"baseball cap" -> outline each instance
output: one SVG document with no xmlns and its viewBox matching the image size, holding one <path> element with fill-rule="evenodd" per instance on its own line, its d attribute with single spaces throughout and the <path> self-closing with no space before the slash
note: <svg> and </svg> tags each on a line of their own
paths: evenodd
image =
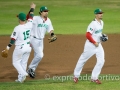
<svg viewBox="0 0 120 90">
<path fill-rule="evenodd" d="M 25 21 L 26 19 L 26 14 L 22 13 L 20 13 L 16 16 L 22 21 Z"/>
<path fill-rule="evenodd" d="M 41 8 L 40 6 L 40 12 L 47 11 L 49 11 L 47 7 L 46 6 L 42 6 Z"/>
<path fill-rule="evenodd" d="M 99 9 L 95 9 L 94 12 L 94 14 L 102 14 L 103 13 L 101 9 L 97 8 Z"/>
</svg>

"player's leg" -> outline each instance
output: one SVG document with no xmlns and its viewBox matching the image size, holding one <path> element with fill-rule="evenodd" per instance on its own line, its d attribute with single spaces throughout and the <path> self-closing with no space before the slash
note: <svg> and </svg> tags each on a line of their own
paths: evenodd
<svg viewBox="0 0 120 90">
<path fill-rule="evenodd" d="M 21 65 L 22 55 L 23 54 L 20 48 L 21 47 L 16 47 L 13 53 L 13 60 L 12 58 L 13 62 L 12 60 L 13 65 L 16 69 L 18 73 L 18 80 L 16 80 L 22 83 L 25 79 L 27 74 L 27 73 L 28 72 L 24 71 Z"/>
<path fill-rule="evenodd" d="M 78 61 L 74 70 L 74 76 L 78 78 L 79 77 L 83 67 L 85 63 L 89 58 L 95 54 L 95 47 L 92 43 L 88 42 L 85 44 L 84 51 L 81 55 Z"/>
<path fill-rule="evenodd" d="M 39 63 L 43 57 L 43 40 L 40 40 L 33 38 L 32 37 L 31 42 L 32 46 L 34 50 L 34 57 L 32 61 L 29 66 L 29 68 L 33 69 L 35 71 Z"/>
<path fill-rule="evenodd" d="M 32 48 L 28 45 L 30 44 L 26 45 L 24 45 L 22 49 L 23 49 L 23 54 L 21 62 L 21 65 L 24 71 L 26 71 L 27 67 L 28 60 L 30 55 L 31 49 Z"/>
<path fill-rule="evenodd" d="M 34 57 L 32 61 L 28 67 L 28 70 L 27 71 L 29 75 L 31 78 L 35 78 L 35 71 L 40 61 L 42 60 L 43 56 L 43 40 L 39 40 L 31 37 L 30 42 L 31 40 L 31 44 L 33 48 L 34 52 Z"/>
<path fill-rule="evenodd" d="M 91 79 L 95 80 L 98 79 L 99 75 L 101 72 L 101 70 L 103 66 L 105 61 L 104 56 L 104 52 L 103 48 L 101 44 L 99 44 L 99 46 L 96 51 L 96 54 L 97 62 L 92 72 L 92 74 Z"/>
<path fill-rule="evenodd" d="M 78 61 L 74 70 L 74 76 L 78 78 L 79 77 L 84 65 L 89 58 L 94 55 L 94 50 L 93 52 L 87 51 L 88 52 L 83 52 L 78 60 Z"/>
</svg>

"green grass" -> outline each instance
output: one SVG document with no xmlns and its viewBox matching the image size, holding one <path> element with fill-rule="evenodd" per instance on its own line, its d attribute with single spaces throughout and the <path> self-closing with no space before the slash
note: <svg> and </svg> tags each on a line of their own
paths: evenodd
<svg viewBox="0 0 120 90">
<path fill-rule="evenodd" d="M 49 14 L 49 18 L 50 18 L 54 27 L 56 35 L 57 34 L 84 34 L 86 31 L 88 24 L 94 19 L 94 15 L 93 12 L 96 8 L 100 8 L 105 12 L 103 18 L 105 24 L 104 25 L 104 31 L 102 32 L 109 33 L 120 33 L 119 27 L 120 28 L 119 22 L 120 22 L 119 16 L 120 14 L 119 10 L 120 6 L 120 1 L 118 0 L 39 0 L 41 1 L 37 0 L 33 2 L 36 3 L 37 6 L 35 10 L 35 15 L 38 15 L 39 9 L 42 5 L 48 6 L 49 10 L 50 10 Z M 0 18 L 1 22 L 0 23 L 0 35 L 2 35 L 11 34 L 11 33 L 16 25 L 18 25 L 18 21 L 16 17 L 16 15 L 20 12 L 28 13 L 30 5 L 29 4 L 33 1 L 29 0 L 19 0 L 21 1 L 15 0 L 0 0 L 1 5 L 0 8 L 1 8 L 0 13 Z M 22 2 L 24 3 L 21 3 Z"/>
<path fill-rule="evenodd" d="M 57 34 L 84 34 L 86 31 L 88 24 L 94 19 L 94 15 L 93 12 L 96 8 L 100 8 L 105 12 L 103 17 L 104 23 L 104 33 L 109 33 L 111 34 L 118 33 L 119 35 L 120 31 L 120 18 L 120 1 L 118 0 L 35 0 L 34 2 L 37 6 L 35 10 L 35 15 L 38 15 L 39 9 L 40 7 L 44 5 L 48 7 L 50 11 L 49 13 L 49 17 L 51 20 L 55 30 L 56 35 Z M 63 82 L 59 80 L 56 81 L 51 78 L 50 80 L 43 80 L 45 79 L 38 80 L 26 81 L 26 82 L 22 84 L 13 82 L 1 82 L 0 85 L 0 90 L 119 90 L 120 88 L 120 80 L 102 80 L 103 84 L 99 85 L 97 85 L 88 81 L 81 80 L 76 84 L 72 82 L 74 81 L 68 80 Z M 27 13 L 29 10 L 30 5 L 29 4 L 34 0 L 0 0 L 0 21 L 0 35 L 10 35 L 12 32 L 15 26 L 18 25 L 18 21 L 16 17 L 17 14 L 21 12 L 23 12 Z"/>
<path fill-rule="evenodd" d="M 119 76 L 113 75 L 108 75 L 107 79 L 106 77 L 105 79 L 106 76 L 104 75 L 101 75 L 101 77 L 103 77 L 104 76 L 104 78 L 102 78 L 101 78 L 102 84 L 99 84 L 99 85 L 95 83 L 88 81 L 90 80 L 86 78 L 85 79 L 86 75 L 83 75 L 81 76 L 85 78 L 81 79 L 81 77 L 78 83 L 74 83 L 72 79 L 72 77 L 68 78 L 67 77 L 68 77 L 70 76 L 66 76 L 66 77 L 66 79 L 64 75 L 63 78 L 64 76 L 63 80 L 61 77 L 63 76 L 56 76 L 56 77 L 57 78 L 53 77 L 48 80 L 45 79 L 26 81 L 25 82 L 21 84 L 22 83 L 8 82 L 4 83 L 0 83 L 0 90 L 9 90 L 7 89 L 12 90 L 119 90 L 120 88 L 120 74 Z"/>
</svg>

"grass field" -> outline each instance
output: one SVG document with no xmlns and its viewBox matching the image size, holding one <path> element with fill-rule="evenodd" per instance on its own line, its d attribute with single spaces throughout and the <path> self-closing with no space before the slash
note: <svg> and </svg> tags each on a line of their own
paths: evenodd
<svg viewBox="0 0 120 90">
<path fill-rule="evenodd" d="M 118 0 L 64 0 L 42 0 L 35 0 L 34 3 L 36 3 L 37 6 L 35 11 L 35 15 L 38 15 L 39 9 L 42 6 L 48 6 L 49 10 L 50 10 L 49 15 L 49 16 L 52 21 L 55 31 L 55 33 L 60 34 L 84 34 L 86 31 L 88 24 L 94 19 L 94 15 L 93 13 L 96 8 L 100 8 L 105 12 L 103 18 L 105 24 L 104 27 L 104 31 L 102 32 L 109 33 L 120 33 L 119 27 L 120 28 L 119 22 L 120 22 L 119 16 L 120 14 L 119 10 L 120 6 L 120 1 Z M 29 10 L 30 5 L 29 4 L 33 1 L 29 0 L 19 0 L 21 1 L 15 0 L 0 0 L 1 5 L 0 6 L 1 10 L 0 11 L 0 21 L 1 19 L 0 26 L 0 35 L 11 34 L 11 33 L 16 25 L 18 25 L 18 21 L 16 17 L 17 14 L 21 12 L 27 13 Z"/>
<path fill-rule="evenodd" d="M 49 16 L 52 21 L 55 31 L 56 34 L 84 34 L 89 23 L 94 19 L 94 15 L 93 13 L 94 9 L 99 8 L 100 8 L 105 12 L 103 18 L 104 24 L 105 22 L 104 31 L 102 32 L 107 33 L 114 34 L 119 34 L 120 32 L 120 24 L 119 26 L 120 20 L 120 1 L 118 0 L 35 0 L 34 3 L 36 3 L 37 6 L 35 11 L 35 15 L 38 15 L 39 10 L 40 6 L 44 6 L 42 5 L 48 6 L 49 10 L 50 8 Z M 102 85 L 97 85 L 87 80 L 82 80 L 77 84 L 73 83 L 73 81 L 71 80 L 67 80 L 63 82 L 59 80 L 56 81 L 52 79 L 48 80 L 42 79 L 41 80 L 31 81 L 26 81 L 25 83 L 21 84 L 13 82 L 1 82 L 0 85 L 0 90 L 74 90 L 80 90 L 78 89 L 85 90 L 120 90 L 120 80 L 104 80 Z M 18 25 L 18 21 L 16 17 L 16 16 L 19 12 L 23 12 L 27 13 L 29 10 L 29 4 L 33 1 L 31 0 L 0 0 L 0 21 L 1 19 L 0 26 L 0 35 L 10 35 L 16 25 Z"/>
<path fill-rule="evenodd" d="M 19 84 L 21 83 L 10 82 L 0 83 L 0 90 L 9 90 L 7 89 L 12 90 L 119 90 L 120 88 L 120 76 L 118 75 L 119 76 L 115 75 L 113 75 L 109 76 L 108 74 L 108 78 L 104 78 L 102 81 L 102 84 L 100 85 L 98 85 L 89 81 L 89 80 L 84 78 L 85 79 L 80 79 L 80 80 L 76 85 L 72 80 L 72 78 L 67 78 L 68 77 L 70 76 L 66 76 L 66 77 L 66 79 L 64 75 L 64 78 L 62 78 L 57 76 L 56 78 L 54 77 L 53 79 L 53 77 L 50 79 L 46 79 L 48 80 L 44 79 L 38 80 L 26 81 L 25 83 Z M 101 77 L 105 76 L 106 75 L 101 75 Z M 82 75 L 83 78 L 84 76 L 87 77 L 85 76 L 87 75 Z"/>
</svg>

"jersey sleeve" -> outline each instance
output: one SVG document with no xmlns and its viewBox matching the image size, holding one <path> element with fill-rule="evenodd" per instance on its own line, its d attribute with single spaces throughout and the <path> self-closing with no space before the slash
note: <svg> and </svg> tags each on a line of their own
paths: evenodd
<svg viewBox="0 0 120 90">
<path fill-rule="evenodd" d="M 90 32 L 87 32 L 86 34 L 86 38 L 91 42 L 94 44 L 95 43 L 96 43 L 94 39 L 92 37 Z"/>
<path fill-rule="evenodd" d="M 94 22 L 91 22 L 88 27 L 87 29 L 87 33 L 88 32 L 92 34 L 93 33 L 95 29 L 94 26 Z"/>
<path fill-rule="evenodd" d="M 33 20 L 32 19 L 28 19 L 26 24 L 30 27 L 28 28 L 32 28 L 33 24 Z"/>
<path fill-rule="evenodd" d="M 35 25 L 37 17 L 38 16 L 34 16 L 33 18 L 33 22 Z"/>
<path fill-rule="evenodd" d="M 49 18 L 49 24 L 47 30 L 48 34 L 51 30 L 54 30 L 52 24 L 51 20 Z"/>
<path fill-rule="evenodd" d="M 17 27 L 15 27 L 11 35 L 11 39 L 12 38 L 16 40 L 19 34 L 19 31 Z"/>
</svg>

